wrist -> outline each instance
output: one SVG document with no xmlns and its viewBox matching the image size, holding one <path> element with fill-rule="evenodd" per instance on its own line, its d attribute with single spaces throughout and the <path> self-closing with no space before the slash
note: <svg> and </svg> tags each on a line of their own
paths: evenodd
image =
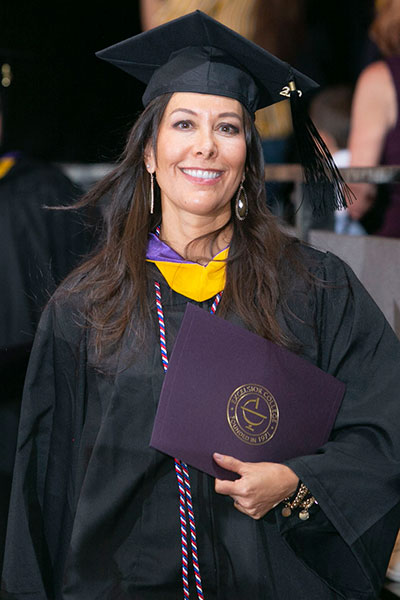
<svg viewBox="0 0 400 600">
<path fill-rule="evenodd" d="M 287 466 L 279 463 L 280 474 L 279 472 L 280 480 L 282 485 L 281 494 L 281 501 L 285 498 L 289 497 L 295 494 L 297 490 L 300 483 L 299 478 L 294 471 Z"/>
<path fill-rule="evenodd" d="M 287 476 L 287 487 L 286 491 L 287 491 L 286 495 L 284 497 L 290 496 L 296 493 L 297 490 L 299 486 L 300 482 L 299 478 L 294 471 L 285 465 L 283 465 L 286 470 Z"/>
</svg>

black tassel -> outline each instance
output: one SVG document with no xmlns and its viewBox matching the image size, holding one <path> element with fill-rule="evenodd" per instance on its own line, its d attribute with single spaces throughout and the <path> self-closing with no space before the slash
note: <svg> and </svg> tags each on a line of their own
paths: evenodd
<svg viewBox="0 0 400 600">
<path fill-rule="evenodd" d="M 304 193 L 312 208 L 314 213 L 319 216 L 335 210 L 346 208 L 352 201 L 353 194 L 343 179 L 327 147 L 309 116 L 304 104 L 300 91 L 296 89 L 294 80 L 289 82 L 291 108 L 294 134 L 300 162 L 303 168 L 305 182 Z"/>
</svg>

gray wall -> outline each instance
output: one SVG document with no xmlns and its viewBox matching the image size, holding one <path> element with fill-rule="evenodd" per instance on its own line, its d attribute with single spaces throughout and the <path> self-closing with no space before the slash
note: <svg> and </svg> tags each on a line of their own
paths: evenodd
<svg viewBox="0 0 400 600">
<path fill-rule="evenodd" d="M 400 339 L 400 240 L 396 239 L 371 236 L 354 236 L 340 235 L 320 230 L 311 230 L 308 239 L 309 243 L 321 250 L 329 250 L 344 260 L 353 270 L 379 306 Z"/>
</svg>

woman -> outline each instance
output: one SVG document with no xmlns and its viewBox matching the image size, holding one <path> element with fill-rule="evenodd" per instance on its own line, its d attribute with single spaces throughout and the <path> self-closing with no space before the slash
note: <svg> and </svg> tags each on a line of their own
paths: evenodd
<svg viewBox="0 0 400 600">
<path fill-rule="evenodd" d="M 384 59 L 372 63 L 363 70 L 357 82 L 352 109 L 352 119 L 349 145 L 352 166 L 369 167 L 379 165 L 398 165 L 400 160 L 400 121 L 399 117 L 400 95 L 400 0 L 384 0 L 377 5 L 377 13 L 370 29 L 370 36 L 377 45 Z M 352 186 L 356 195 L 356 200 L 348 209 L 353 219 L 367 219 L 368 227 L 372 234 L 396 238 L 400 237 L 400 189 L 398 184 L 393 184 L 389 187 L 387 199 L 377 195 L 376 185 L 364 183 Z"/>
<path fill-rule="evenodd" d="M 279 100 L 279 91 L 288 84 L 288 66 L 199 12 L 105 50 L 102 56 L 149 81 L 144 97 L 145 110 L 133 128 L 121 163 L 87 198 L 88 203 L 110 195 L 104 240 L 98 252 L 58 290 L 42 317 L 26 384 L 2 586 L 14 598 L 112 599 L 169 600 L 183 597 L 242 600 L 246 598 L 375 598 L 380 587 L 399 521 L 399 500 L 396 367 L 400 357 L 398 342 L 381 314 L 349 269 L 332 255 L 321 255 L 282 233 L 265 207 L 262 154 L 251 114 L 259 105 Z M 236 482 L 217 480 L 189 467 L 193 507 L 187 514 L 197 538 L 181 540 L 178 489 L 172 459 L 148 447 L 164 374 L 163 363 L 171 350 L 188 300 L 207 310 L 216 306 L 223 290 L 217 313 L 271 340 L 292 349 L 346 383 L 347 391 L 330 440 L 317 454 L 278 463 L 242 463 L 234 457 L 214 455 L 216 463 L 240 475 Z M 308 521 L 298 519 L 298 507 L 307 502 Z M 311 81 L 296 73 L 296 82 L 306 89 Z M 160 314 L 167 344 L 159 339 Z"/>
</svg>

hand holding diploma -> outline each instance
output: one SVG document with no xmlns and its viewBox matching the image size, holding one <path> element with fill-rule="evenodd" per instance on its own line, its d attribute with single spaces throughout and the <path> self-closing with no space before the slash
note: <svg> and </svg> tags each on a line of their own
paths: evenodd
<svg viewBox="0 0 400 600">
<path fill-rule="evenodd" d="M 154 448 L 179 459 L 187 464 L 223 481 L 237 479 L 236 466 L 227 467 L 211 457 L 216 448 L 225 456 L 238 458 L 246 465 L 274 465 L 273 470 L 285 471 L 281 465 L 290 458 L 312 454 L 328 441 L 345 389 L 345 385 L 300 356 L 233 323 L 209 314 L 200 308 L 188 303 L 169 362 L 161 393 L 150 444 Z M 274 489 L 274 483 L 269 476 L 266 483 Z M 274 503 L 290 494 L 281 494 Z M 282 488 L 286 493 L 286 482 L 282 481 Z"/>
<path fill-rule="evenodd" d="M 235 508 L 244 514 L 256 520 L 260 519 L 285 498 L 294 494 L 299 482 L 297 475 L 288 467 L 282 464 L 270 462 L 243 462 L 233 457 L 214 453 L 213 457 L 216 463 L 225 469 L 239 474 L 240 478 L 233 481 L 215 479 L 215 491 L 220 494 L 232 496 Z"/>
</svg>

